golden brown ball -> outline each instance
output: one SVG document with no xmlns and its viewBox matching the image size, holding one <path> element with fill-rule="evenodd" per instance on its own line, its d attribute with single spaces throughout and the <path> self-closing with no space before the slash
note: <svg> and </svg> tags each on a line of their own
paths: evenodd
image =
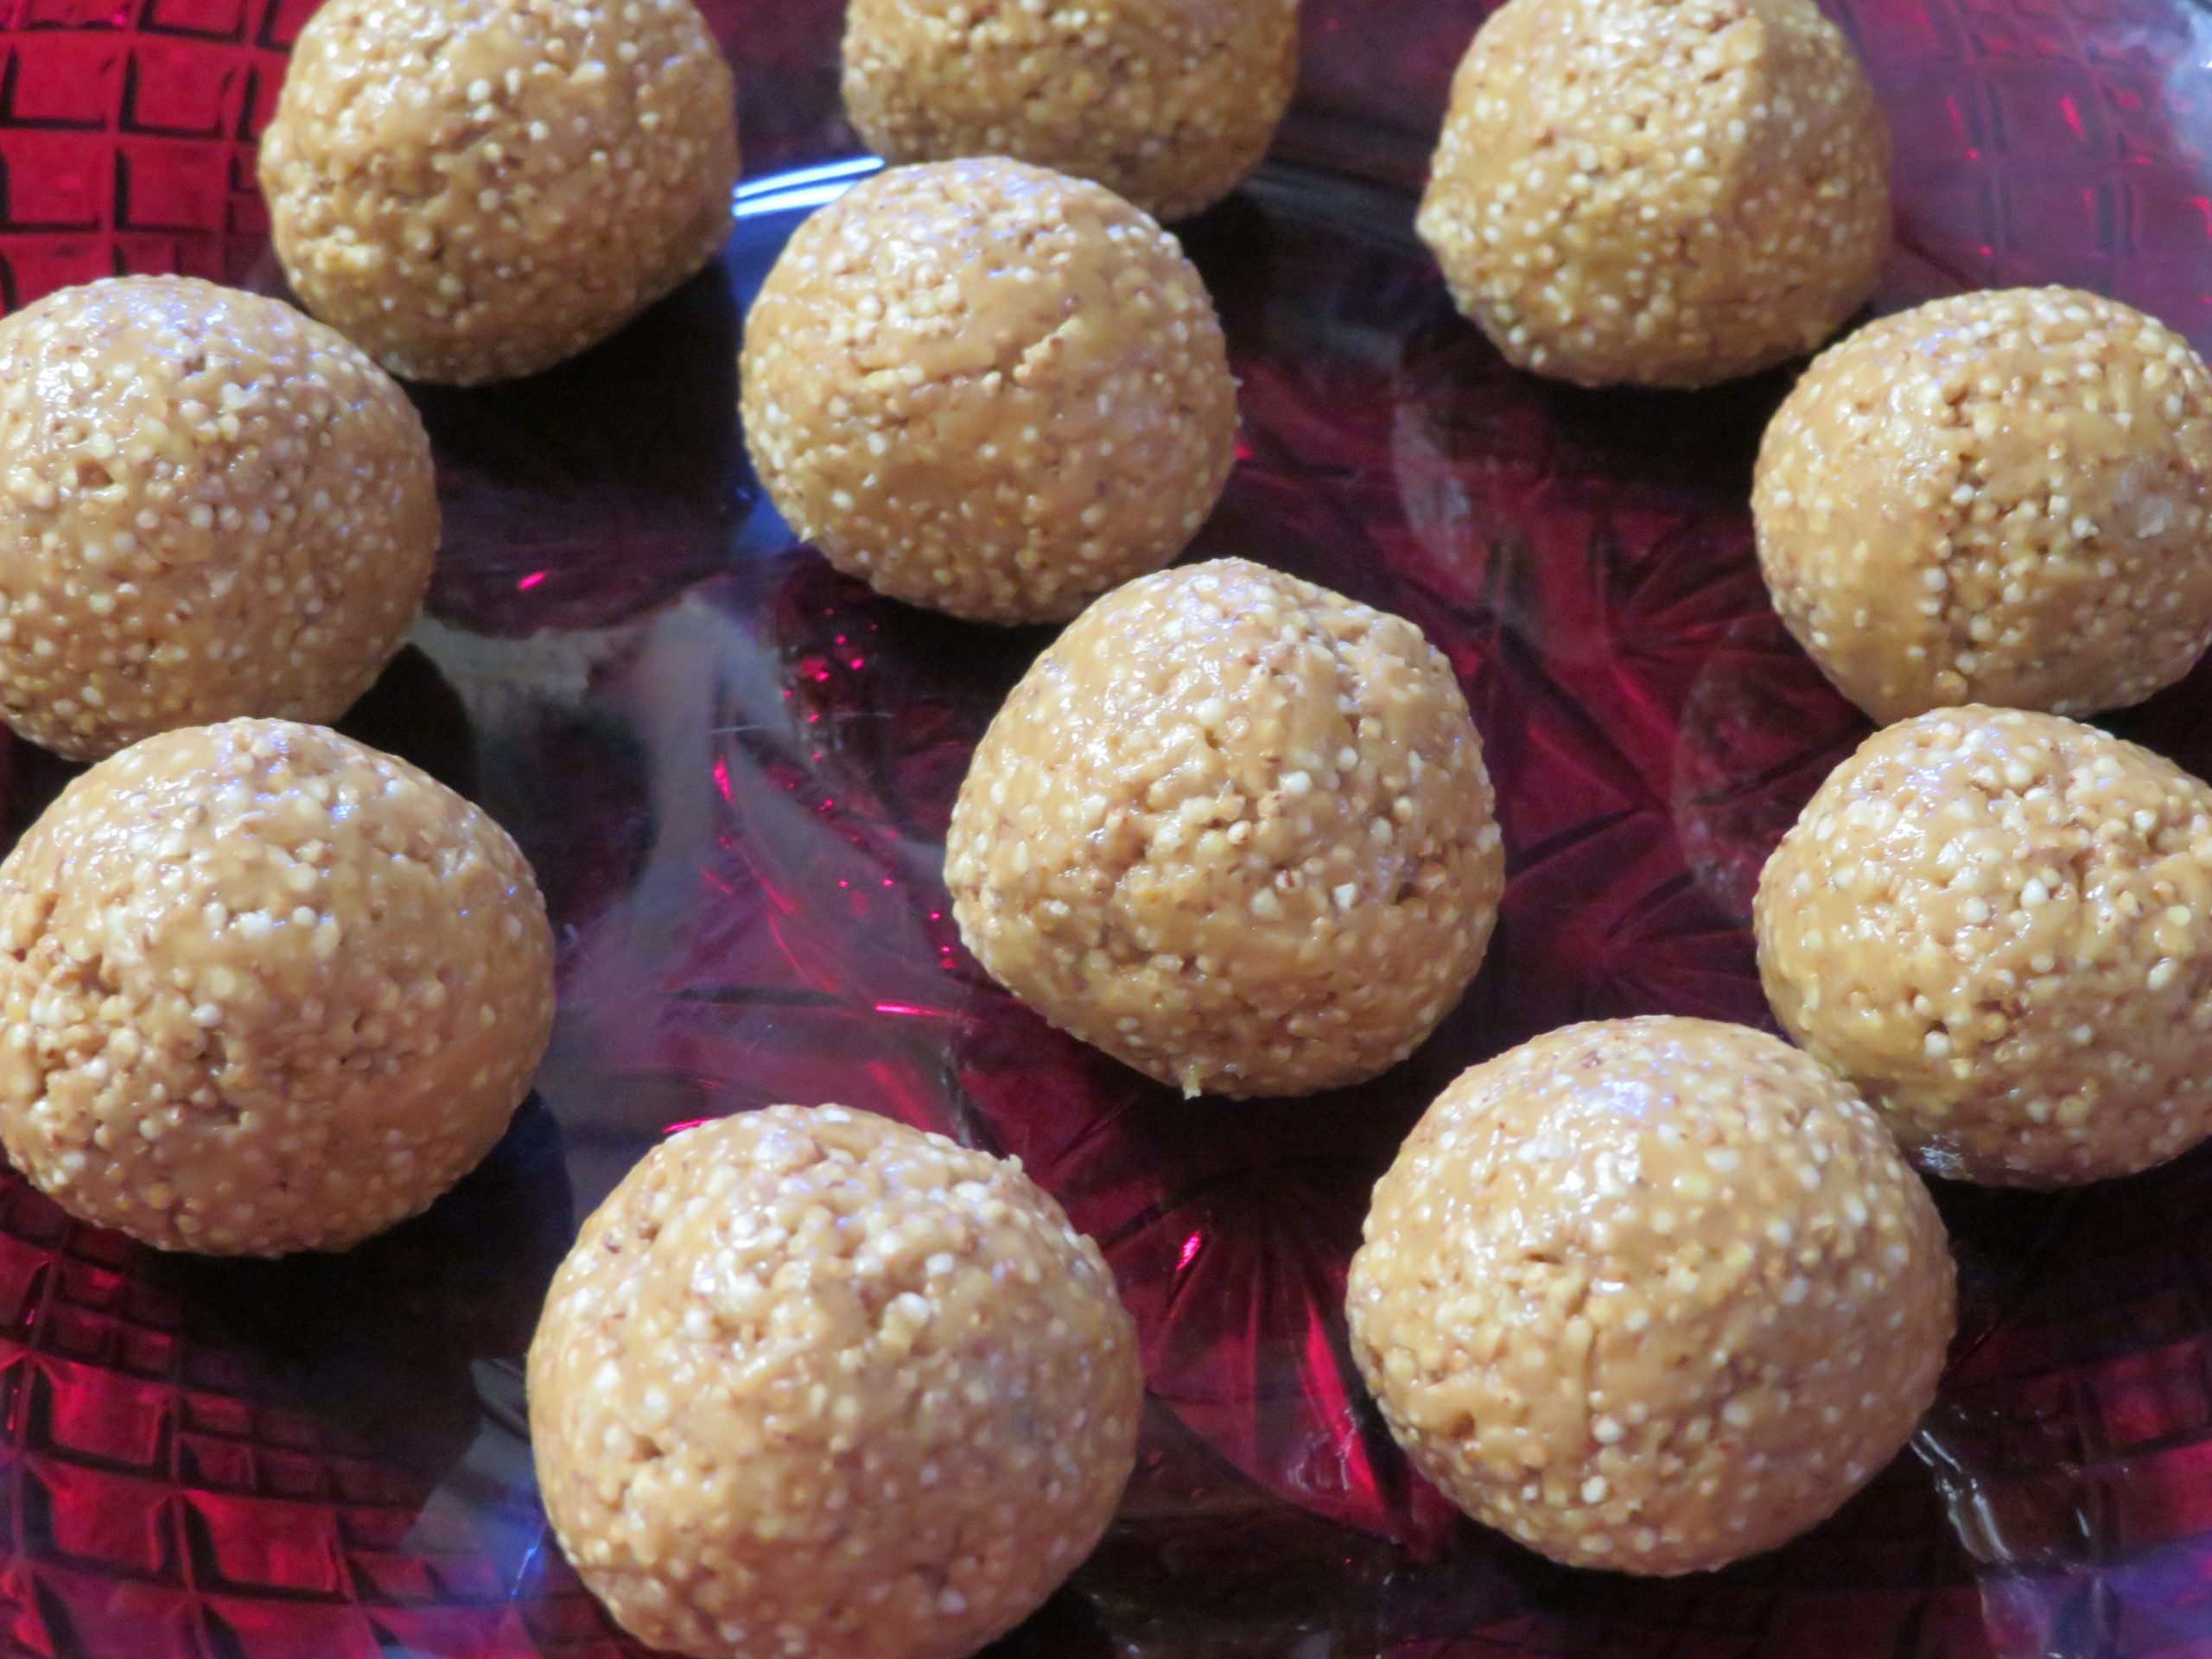
<svg viewBox="0 0 2212 1659">
<path fill-rule="evenodd" d="M 605 339 L 705 265 L 729 234 L 738 162 L 734 84 L 728 67 L 690 0 L 328 0 L 300 32 L 275 117 L 260 143 L 260 176 L 276 251 L 289 280 L 308 309 L 354 339 L 393 372 L 423 381 L 468 385 L 534 374 Z"/>
<path fill-rule="evenodd" d="M 852 0 L 843 40 L 843 97 L 849 116 L 871 148 L 893 163 L 1006 156 L 1100 182 L 1164 221 L 1192 214 L 1224 197 L 1259 164 L 1290 101 L 1298 75 L 1298 0 L 1032 0 L 1021 4 L 976 4 L 968 0 Z"/>
<path fill-rule="evenodd" d="M 1002 624 L 1065 620 L 1115 584 L 1162 566 L 1183 550 L 1211 509 L 1234 462 L 1236 406 L 1223 336 L 1205 285 L 1173 238 L 1103 188 L 1016 162 L 983 159 L 893 169 L 855 186 L 801 226 L 777 262 L 748 316 L 741 370 L 743 421 L 753 461 L 779 510 L 836 565 L 894 599 Z"/>
<path fill-rule="evenodd" d="M 946 874 L 963 938 L 993 977 L 1056 1025 L 1161 1082 L 1240 1096 L 1302 1094 L 1372 1077 L 1407 1055 L 1458 1001 L 1482 962 L 1503 884 L 1503 855 L 1480 741 L 1449 665 L 1411 623 L 1240 559 L 1163 571 L 1128 584 L 1091 607 L 1036 661 L 986 732 L 957 799 L 948 839 Z"/>
<path fill-rule="evenodd" d="M 1560 1561 L 1657 1575 L 1713 1568 L 1783 1543 L 1829 1515 L 1899 1452 L 1933 1396 L 1954 1324 L 1955 1272 L 1936 1210 L 1874 1114 L 1840 1081 L 1775 1037 L 1707 1020 L 1661 1017 L 1581 1024 L 1548 1033 L 1464 1073 L 1430 1108 L 1377 1187 L 1347 1289 L 1352 1351 L 1394 1433 L 1419 1470 L 1473 1517 Z"/>
<path fill-rule="evenodd" d="M 1850 1079 L 1884 1115 L 1910 1154 L 1930 1173 L 1993 1184 L 2044 1187 L 2128 1173 L 2174 1156 L 2212 1135 L 2212 788 L 2146 751 L 2059 716 L 1969 706 L 1931 712 L 1877 734 L 1828 778 L 1770 859 L 1760 880 L 1755 920 L 1761 976 L 1777 1019 L 1796 1041 Z"/>
<path fill-rule="evenodd" d="M 780 1106 L 685 1130 L 649 1154 L 592 1217 L 554 1282 L 528 1361 L 531 1428 L 543 1499 L 563 1550 L 622 1626 L 654 1647 L 711 1659 L 963 1659 L 1033 1611 L 1090 1551 L 1109 1522 L 1133 1465 L 1142 1383 L 1134 1330 L 1099 1253 L 1015 1163 L 860 1111 Z"/>
<path fill-rule="evenodd" d="M 439 539 L 439 512 L 429 441 L 410 404 L 388 376 L 334 331 L 273 300 L 183 277 L 115 278 L 58 292 L 0 321 L 0 716 L 22 734 L 70 759 L 94 759 L 160 731 L 241 715 L 333 720 L 365 692 L 404 642 L 419 612 Z"/>
<path fill-rule="evenodd" d="M 1762 443 L 1752 499 L 1760 560 L 1778 613 L 1827 677 L 1878 721 L 1897 721 L 1939 706 L 1978 702 L 2083 715 L 2139 701 L 2184 675 L 2212 639 L 2212 373 L 2181 337 L 2135 309 L 2076 290 L 2055 288 L 1964 294 L 1877 321 L 1821 355 L 1781 406 Z"/>
<path fill-rule="evenodd" d="M 1889 238 L 1888 138 L 1882 116 L 1847 41 L 1808 0 L 1510 0 L 1483 25 L 1459 67 L 1416 228 L 1440 261 L 1457 304 L 1516 365 L 1579 384 L 1699 387 L 1751 372 L 1815 347 L 1871 293 Z"/>
<path fill-rule="evenodd" d="M 425 1208 L 490 1151 L 524 1095 L 551 1028 L 553 991 L 550 931 L 530 868 L 510 839 L 480 810 L 406 763 L 320 728 L 276 721 L 240 721 L 162 734 L 108 759 L 72 782 L 0 866 L 0 1139 L 15 1166 L 75 1217 L 167 1249 L 254 1256 L 346 1248 Z"/>
</svg>

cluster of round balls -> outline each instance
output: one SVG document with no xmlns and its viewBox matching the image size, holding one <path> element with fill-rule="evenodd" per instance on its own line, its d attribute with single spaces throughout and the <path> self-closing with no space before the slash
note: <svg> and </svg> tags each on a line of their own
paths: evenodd
<svg viewBox="0 0 2212 1659">
<path fill-rule="evenodd" d="M 1298 76 L 1298 0 L 1024 0 L 1022 4 L 981 4 L 970 0 L 852 0 L 843 40 L 843 95 L 847 113 L 871 149 L 894 163 L 1003 155 L 1103 183 L 1164 221 L 1193 213 L 1227 195 L 1260 162 L 1288 104 Z"/>
<path fill-rule="evenodd" d="M 1459 67 L 1417 228 L 1443 268 L 1455 301 L 1516 365 L 1586 385 L 1707 386 L 1808 351 L 1837 328 L 1871 293 L 1889 235 L 1888 140 L 1882 116 L 1847 41 L 1810 0 L 1510 0 L 1482 28 Z"/>
<path fill-rule="evenodd" d="M 1503 856 L 1480 743 L 1452 671 L 1412 624 L 1238 559 L 1161 573 L 1211 511 L 1234 461 L 1236 389 L 1205 285 L 1159 224 L 1217 200 L 1258 162 L 1296 79 L 1296 0 L 854 1 L 843 48 L 849 112 L 893 168 L 811 217 L 786 246 L 748 319 L 741 392 L 748 444 L 778 508 L 836 565 L 895 598 L 991 622 L 1075 621 L 1025 675 L 980 745 L 952 817 L 945 868 L 963 936 L 992 976 L 1065 1030 L 1187 1093 L 1300 1094 L 1374 1076 L 1409 1052 L 1465 991 L 1496 924 Z M 2212 790 L 2150 754 L 2059 718 L 1963 707 L 1885 731 L 1831 778 L 1766 866 L 1756 906 L 1761 976 L 1800 1052 L 1750 1029 L 1666 1018 L 1568 1027 L 1467 1071 L 1434 1103 L 1377 1188 L 1347 1294 L 1356 1360 L 1413 1462 L 1470 1514 L 1559 1560 L 1662 1573 L 1722 1566 L 1814 1525 L 1897 1452 L 1932 1395 L 1954 1319 L 1954 1272 L 1933 1205 L 1860 1090 L 1929 1170 L 2049 1185 L 2142 1168 L 2212 1135 Z M 427 440 L 400 392 L 360 348 L 276 302 L 172 278 L 73 289 L 0 326 L 0 714 L 64 755 L 96 758 L 0 866 L 0 1143 L 73 1214 L 164 1248 L 257 1255 L 348 1246 L 427 1206 L 499 1138 L 550 1034 L 551 938 L 528 866 L 496 825 L 412 767 L 315 727 L 230 714 L 333 717 L 367 688 L 418 613 L 439 530 Z M 1132 1469 L 1142 1383 L 1133 1327 L 1096 1249 L 1014 1164 L 836 1107 L 773 1109 L 684 1131 L 644 1160 L 591 1218 L 552 1288 L 528 1363 L 537 1467 L 560 1546 L 628 1631 L 710 1659 L 950 1659 L 1032 1612 L 1098 1541 Z M 2182 675 L 2212 637 L 2212 377 L 2180 339 L 2125 306 L 2056 289 L 1963 296 L 1876 325 L 1818 360 L 1769 429 L 1753 499 L 1762 563 L 1784 620 L 1846 694 L 1882 719 L 1979 697 L 2082 713 L 2137 700 Z M 1587 385 L 1707 385 L 1808 350 L 1864 302 L 1887 241 L 1886 131 L 1849 48 L 1808 0 L 1508 0 L 1462 60 L 1419 223 L 1460 305 L 1518 365 Z M 395 372 L 462 385 L 534 373 L 605 338 L 705 264 L 728 231 L 738 156 L 730 73 L 690 0 L 330 0 L 304 29 L 260 162 L 279 257 L 302 300 Z"/>
<path fill-rule="evenodd" d="M 2183 339 L 2139 311 L 2088 293 L 2057 288 L 1959 295 L 1876 322 L 1821 355 L 1785 401 L 1766 432 L 1752 494 L 1759 556 L 1776 606 L 1791 632 L 1843 693 L 1881 721 L 1970 701 L 2082 715 L 2138 702 L 2184 675 L 2212 639 L 2212 373 Z"/>
<path fill-rule="evenodd" d="M 1878 733 L 1829 777 L 1769 861 L 1759 886 L 1756 924 L 1760 973 L 1777 1017 L 1796 1041 L 1859 1087 L 1920 1164 L 1935 1173 L 1989 1183 L 2044 1187 L 2128 1173 L 2174 1156 L 2212 1134 L 2212 789 L 2147 751 L 2058 716 L 1972 706 L 1932 712 Z"/>
<path fill-rule="evenodd" d="M 1560 1560 L 1653 1574 L 1708 1569 L 1783 1542 L 1828 1515 L 1899 1451 L 1933 1395 L 1954 1323 L 1954 1269 L 1935 1205 L 1876 1116 L 1830 1072 L 1774 1038 L 1745 1027 L 1667 1017 L 1572 1026 L 1465 1072 L 1430 1108 L 1379 1185 L 1349 1280 L 1348 1312 L 1356 1362 L 1415 1467 L 1474 1517 Z"/>
<path fill-rule="evenodd" d="M 260 175 L 276 251 L 291 285 L 310 311 L 340 328 L 396 374 L 464 385 L 535 373 L 604 339 L 707 264 L 728 234 L 739 162 L 732 73 L 690 0 L 329 0 L 301 30 L 274 118 L 260 143 Z"/>
<path fill-rule="evenodd" d="M 60 291 L 0 321 L 0 714 L 16 732 L 70 759 L 94 759 L 159 731 L 246 714 L 334 719 L 365 691 L 404 641 L 421 607 L 439 537 L 439 512 L 428 437 L 397 385 L 343 337 L 281 302 L 181 277 L 129 277 Z"/>
<path fill-rule="evenodd" d="M 686 1130 L 647 1155 L 590 1219 L 554 1282 L 528 1361 L 528 1396 L 542 1496 L 563 1551 L 626 1630 L 655 1646 L 717 1659 L 953 1659 L 978 1649 L 1032 1612 L 1094 1548 L 1132 1471 L 1142 1382 L 1133 1326 L 1097 1249 L 1019 1166 L 862 1112 L 779 1106 Z"/>
<path fill-rule="evenodd" d="M 977 620 L 1009 623 L 1065 620 L 1107 588 L 1165 564 L 1184 548 L 1211 508 L 1233 464 L 1237 410 L 1223 336 L 1204 283 L 1171 236 L 1104 188 L 1010 161 L 977 160 L 891 169 L 856 186 L 801 225 L 773 268 L 747 318 L 741 373 L 743 423 L 754 462 L 779 512 L 836 566 L 893 597 Z"/>
<path fill-rule="evenodd" d="M 1451 668 L 1411 623 L 1239 559 L 1166 570 L 1130 583 L 1091 607 L 1036 660 L 985 733 L 956 802 L 947 842 L 946 875 L 962 936 L 991 976 L 1057 1025 L 1158 1080 L 1238 1096 L 1301 1094 L 1370 1077 L 1404 1057 L 1458 1001 L 1482 961 L 1503 887 L 1503 855 L 1479 740 Z"/>
<path fill-rule="evenodd" d="M 553 1007 L 550 931 L 530 869 L 512 841 L 477 809 L 407 764 L 320 728 L 276 721 L 242 721 L 165 733 L 109 758 L 71 783 L 0 866 L 0 1141 L 15 1167 L 75 1216 L 164 1249 L 258 1256 L 347 1247 L 420 1211 L 480 1161 L 504 1132 L 549 1039 Z"/>
</svg>

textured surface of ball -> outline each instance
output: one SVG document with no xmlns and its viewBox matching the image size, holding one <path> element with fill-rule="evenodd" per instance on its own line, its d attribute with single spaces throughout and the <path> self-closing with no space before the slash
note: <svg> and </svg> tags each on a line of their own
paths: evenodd
<svg viewBox="0 0 2212 1659">
<path fill-rule="evenodd" d="M 1027 1616 L 1087 1556 L 1109 1522 L 1132 1468 L 1142 1384 L 1134 1330 L 1100 1255 L 1018 1166 L 860 1111 L 781 1106 L 686 1130 L 647 1155 L 589 1220 L 553 1287 L 529 1357 L 528 1391 L 540 1490 L 563 1551 L 621 1624 L 650 1644 L 708 1659 L 962 1659 Z"/>
<path fill-rule="evenodd" d="M 1821 355 L 1781 406 L 1763 442 L 1752 498 L 1760 557 L 1775 605 L 1791 632 L 1845 695 L 1885 723 L 1941 706 L 1977 702 L 2082 715 L 2138 702 L 2184 675 L 2212 639 L 2212 373 L 2181 337 L 2132 308 L 2073 289 L 2045 289 L 1967 293 L 1878 321 Z"/>
<path fill-rule="evenodd" d="M 1416 228 L 1439 260 L 1459 306 L 1516 365 L 1580 384 L 1707 386 L 1810 351 L 1842 323 L 1871 293 L 1889 236 L 1888 137 L 1878 107 L 1847 41 L 1808 0 L 1510 0 L 1484 23 L 1459 67 Z"/>
<path fill-rule="evenodd" d="M 467 385 L 535 373 L 603 340 L 706 264 L 728 234 L 739 159 L 731 71 L 690 0 L 329 0 L 302 29 L 259 160 L 275 246 L 289 282 L 308 309 L 354 339 L 393 372 L 418 380 Z"/>
<path fill-rule="evenodd" d="M 550 933 L 531 871 L 508 836 L 479 810 L 409 765 L 321 728 L 275 721 L 243 721 L 165 733 L 113 756 L 73 781 L 0 866 L 0 1138 L 13 1165 L 77 1217 L 173 1250 L 262 1255 L 345 1248 L 425 1208 L 493 1147 L 524 1096 L 550 1033 L 553 1003 Z"/>
<path fill-rule="evenodd" d="M 849 115 L 871 149 L 895 163 L 1002 155 L 1100 182 L 1165 221 L 1192 214 L 1227 195 L 1261 161 L 1289 103 L 1298 75 L 1298 0 L 1041 0 L 1027 5 L 967 5 L 957 0 L 855 0 L 848 10 L 843 47 L 843 98 Z"/>
<path fill-rule="evenodd" d="M 1480 742 L 1452 671 L 1413 624 L 1240 559 L 1182 567 L 1133 582 L 1090 607 L 1036 661 L 987 731 L 958 795 L 948 837 L 947 876 L 963 939 L 995 978 L 1053 1023 L 1162 1082 L 1235 1096 L 1296 1095 L 1365 1078 L 1402 1058 L 1457 1002 L 1482 961 L 1503 887 L 1503 851 Z"/>
<path fill-rule="evenodd" d="M 365 692 L 404 641 L 421 607 L 440 533 L 429 442 L 398 386 L 343 337 L 283 303 L 191 278 L 117 278 L 58 292 L 0 322 L 0 715 L 20 734 L 71 759 L 94 759 L 156 732 L 245 715 L 333 720 Z"/>
<path fill-rule="evenodd" d="M 1755 905 L 1759 970 L 1776 1016 L 1795 1040 L 1854 1083 L 1925 1169 L 1991 1184 L 2049 1186 L 2126 1173 L 2169 1159 L 2212 1134 L 2212 788 L 2151 753 L 2059 716 L 1972 706 L 1932 712 L 1877 734 L 1830 776 L 1770 857 Z"/>
<path fill-rule="evenodd" d="M 1579 1025 L 1549 1033 L 1465 1073 L 1433 1104 L 1377 1187 L 1347 1291 L 1352 1348 L 1360 1370 L 1416 1467 L 1471 1516 L 1557 1560 L 1648 1573 L 1707 1570 L 1777 1545 L 1825 1518 L 1898 1452 L 1934 1394 L 1954 1319 L 1954 1269 L 1937 1211 L 1878 1119 L 1843 1084 L 1778 1039 L 1745 1027 L 1666 1016 Z"/>
<path fill-rule="evenodd" d="M 755 465 L 781 513 L 838 567 L 893 597 L 973 619 L 1007 623 L 1066 620 L 1099 593 L 1174 558 L 1210 512 L 1234 461 L 1236 407 L 1223 337 L 1205 285 L 1173 238 L 1103 188 L 1015 162 L 985 159 L 893 169 L 857 185 L 801 225 L 775 265 L 747 319 L 741 377 L 744 425 Z"/>
</svg>

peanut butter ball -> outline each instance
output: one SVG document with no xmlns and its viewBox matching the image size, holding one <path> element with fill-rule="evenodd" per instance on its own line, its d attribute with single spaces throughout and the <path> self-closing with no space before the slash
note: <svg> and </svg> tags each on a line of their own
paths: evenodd
<svg viewBox="0 0 2212 1659">
<path fill-rule="evenodd" d="M 1237 410 L 1223 336 L 1204 283 L 1173 237 L 1103 188 L 1009 161 L 980 160 L 893 169 L 858 184 L 800 226 L 770 274 L 748 317 L 741 371 L 743 421 L 753 461 L 779 511 L 836 567 L 891 597 L 982 621 L 1063 621 L 1108 588 L 1165 564 L 1182 550 L 1211 511 L 1233 465 Z"/>
<path fill-rule="evenodd" d="M 1013 1162 L 860 1111 L 779 1106 L 684 1130 L 649 1154 L 591 1217 L 554 1283 L 528 1358 L 531 1428 L 541 1491 L 561 1548 L 621 1625 L 645 1643 L 706 1659 L 962 1659 L 1026 1618 L 1088 1555 L 1107 1527 L 1132 1469 L 1142 1384 L 1134 1327 L 1097 1249 Z"/>
<path fill-rule="evenodd" d="M 2175 1156 L 2212 1134 L 2212 788 L 2147 751 L 2058 716 L 1970 706 L 1932 712 L 1878 733 L 1829 776 L 1762 872 L 1755 912 L 1760 976 L 1777 1020 L 1796 1041 L 1853 1082 L 1924 1169 L 1998 1185 L 2052 1186 L 2132 1173 Z"/>
<path fill-rule="evenodd" d="M 429 442 L 395 383 L 340 334 L 278 302 L 184 277 L 113 278 L 58 292 L 0 321 L 0 715 L 19 734 L 72 760 L 95 759 L 157 732 L 243 715 L 335 719 L 365 691 L 404 640 L 420 610 L 440 533 Z"/>
<path fill-rule="evenodd" d="M 168 1249 L 252 1256 L 346 1248 L 423 1209 L 480 1161 L 503 1134 L 545 1047 L 554 1012 L 550 934 L 532 874 L 509 837 L 478 810 L 408 764 L 320 728 L 277 721 L 239 721 L 158 734 L 110 758 L 72 782 L 0 866 L 0 1136 L 15 1166 L 76 1217 Z"/>
<path fill-rule="evenodd" d="M 1858 308 L 1872 291 L 1889 237 L 1887 127 L 1848 43 L 1810 0 L 1510 0 L 1483 25 L 1459 67 L 1416 228 L 1440 263 L 1455 302 L 1515 365 L 1585 385 L 1704 386 L 1748 373 L 1814 348 Z"/>
<path fill-rule="evenodd" d="M 946 872 L 963 938 L 993 977 L 1054 1024 L 1163 1083 L 1238 1096 L 1305 1094 L 1375 1076 L 1407 1055 L 1458 1001 L 1482 962 L 1503 884 L 1503 855 L 1480 741 L 1449 665 L 1411 623 L 1240 559 L 1179 568 L 1135 581 L 1091 607 L 1039 658 L 986 732 L 957 797 L 948 837 Z"/>
<path fill-rule="evenodd" d="M 1378 1185 L 1347 1286 L 1351 1349 L 1392 1432 L 1417 1468 L 1472 1517 L 1561 1562 L 1661 1575 L 1713 1568 L 1783 1543 L 1828 1516 L 1899 1451 L 1933 1396 L 1954 1323 L 1955 1272 L 1936 1207 L 1874 1115 L 1846 1085 L 1778 1039 L 1746 1027 L 1657 1016 L 1578 1025 L 1548 1033 L 1464 1073 L 1432 1105 Z"/>
<path fill-rule="evenodd" d="M 260 176 L 276 251 L 289 280 L 308 309 L 353 338 L 397 375 L 467 385 L 534 374 L 605 339 L 704 266 L 728 237 L 739 163 L 733 76 L 691 0 L 328 0 L 301 31 L 273 122 L 260 143 Z"/>
<path fill-rule="evenodd" d="M 1002 155 L 1100 182 L 1165 221 L 1194 213 L 1226 195 L 1259 164 L 1290 101 L 1298 75 L 1298 0 L 1031 0 L 1025 4 L 978 5 L 958 0 L 851 0 L 843 39 L 843 98 L 849 117 L 871 148 L 893 163 Z"/>
<path fill-rule="evenodd" d="M 1837 688 L 1879 721 L 1895 721 L 1939 706 L 1978 702 L 2082 715 L 2138 702 L 2185 675 L 2212 638 L 2212 373 L 2181 337 L 2135 309 L 2076 290 L 2058 288 L 1964 294 L 1877 321 L 1821 355 L 1781 406 L 1763 442 L 1752 496 L 1759 556 L 1777 609 L 1792 633 Z"/>
</svg>

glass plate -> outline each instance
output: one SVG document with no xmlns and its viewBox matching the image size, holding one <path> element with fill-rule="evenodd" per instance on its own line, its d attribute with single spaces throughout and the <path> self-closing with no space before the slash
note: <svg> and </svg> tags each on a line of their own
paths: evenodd
<svg viewBox="0 0 2212 1659">
<path fill-rule="evenodd" d="M 1823 773 L 1866 730 L 1786 640 L 1759 588 L 1745 504 L 1754 446 L 1786 372 L 1694 396 L 1586 395 L 1513 374 L 1452 311 L 1408 227 L 1448 74 L 1481 10 L 1461 0 L 1308 0 L 1305 86 L 1269 169 L 1184 233 L 1220 303 L 1244 398 L 1240 467 L 1193 556 L 1251 555 L 1417 620 L 1459 669 L 1498 780 L 1513 878 L 1483 977 L 1432 1043 L 1377 1084 L 1299 1103 L 1183 1102 L 1054 1033 L 989 986 L 959 946 L 939 880 L 942 830 L 972 741 L 1046 635 L 972 628 L 882 602 L 793 545 L 750 476 L 734 413 L 739 319 L 791 225 L 864 168 L 836 112 L 836 7 L 816 0 L 719 0 L 707 10 L 741 73 L 748 166 L 738 233 L 722 262 L 600 351 L 526 385 L 419 397 L 439 447 L 448 531 L 427 623 L 347 725 L 484 802 L 536 861 L 563 944 L 563 1019 L 538 1091 L 490 1162 L 425 1217 L 346 1256 L 252 1265 L 162 1258 L 67 1220 L 10 1176 L 0 1181 L 0 1655 L 124 1659 L 554 1658 L 630 1654 L 550 1547 L 531 1484 L 517 1362 L 574 1222 L 669 1127 L 774 1101 L 843 1100 L 1019 1154 L 1105 1248 L 1141 1324 L 1153 1403 L 1124 1515 L 1092 1563 L 1001 1651 L 1060 1659 L 1531 1656 L 2193 1659 L 2212 1656 L 2212 1159 L 2067 1198 L 1942 1192 L 1966 1270 L 1961 1336 L 1919 1448 L 1805 1541 L 1723 1574 L 1656 1583 L 1555 1569 L 1457 1519 L 1395 1454 L 1347 1362 L 1338 1300 L 1368 1187 L 1426 1100 L 1465 1064 L 1572 1018 L 1660 1010 L 1763 1020 L 1745 917 L 1759 861 Z M 1897 140 L 1898 239 L 1879 306 L 1973 285 L 2063 280 L 2127 299 L 2212 344 L 2212 14 L 2189 0 L 1844 0 Z M 113 270 L 184 270 L 275 289 L 250 156 L 308 0 L 0 0 L 0 278 L 8 304 Z M 2115 727 L 2212 773 L 2212 675 L 2202 672 Z M 19 743 L 0 766 L 11 836 L 60 787 L 65 768 Z"/>
</svg>

